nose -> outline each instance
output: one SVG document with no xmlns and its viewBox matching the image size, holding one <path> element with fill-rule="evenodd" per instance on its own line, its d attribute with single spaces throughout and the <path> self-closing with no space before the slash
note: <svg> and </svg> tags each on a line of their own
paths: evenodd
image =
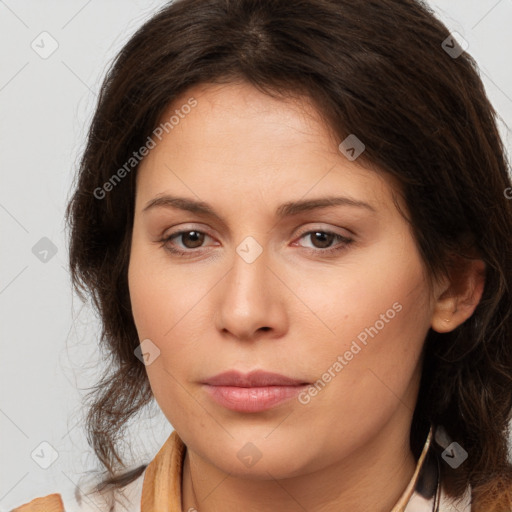
<svg viewBox="0 0 512 512">
<path fill-rule="evenodd" d="M 232 260 L 233 264 L 230 270 L 222 281 L 222 285 L 218 287 L 216 296 L 218 303 L 216 321 L 216 327 L 226 336 L 245 341 L 257 339 L 261 336 L 275 338 L 281 336 L 287 329 L 287 317 L 285 305 L 286 298 L 285 294 L 286 288 L 278 278 L 276 270 L 271 268 L 272 264 L 265 249 L 254 261 L 241 256 L 236 251 Z"/>
</svg>

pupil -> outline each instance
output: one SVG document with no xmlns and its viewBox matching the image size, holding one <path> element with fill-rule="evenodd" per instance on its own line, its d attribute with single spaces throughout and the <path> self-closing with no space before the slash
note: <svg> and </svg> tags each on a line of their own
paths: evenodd
<svg viewBox="0 0 512 512">
<path fill-rule="evenodd" d="M 188 237 L 196 240 L 192 240 L 192 247 L 188 247 L 190 248 L 194 248 L 200 246 L 202 242 L 202 238 L 200 234 L 198 232 L 194 231 L 191 231 L 186 234 L 186 238 Z M 188 236 L 192 234 L 192 236 L 190 237 Z"/>
<path fill-rule="evenodd" d="M 328 247 L 332 241 L 332 239 L 334 235 L 332 234 L 325 233 L 321 232 L 316 232 L 314 233 L 315 237 L 318 237 L 324 241 L 320 241 L 322 249 L 323 248 Z"/>
</svg>

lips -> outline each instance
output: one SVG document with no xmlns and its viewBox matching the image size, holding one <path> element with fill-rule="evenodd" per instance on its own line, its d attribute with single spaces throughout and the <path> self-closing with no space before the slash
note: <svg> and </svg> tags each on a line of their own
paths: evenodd
<svg viewBox="0 0 512 512">
<path fill-rule="evenodd" d="M 299 386 L 310 383 L 287 377 L 280 374 L 268 372 L 261 370 L 254 371 L 247 374 L 244 374 L 235 370 L 231 370 L 217 375 L 202 382 L 214 386 L 231 386 L 248 388 L 253 387 L 282 386 Z"/>
<path fill-rule="evenodd" d="M 205 390 L 211 399 L 221 406 L 237 412 L 254 413 L 270 409 L 298 395 L 309 383 L 274 373 L 259 370 L 246 374 L 231 370 L 207 379 L 202 382 Z"/>
</svg>

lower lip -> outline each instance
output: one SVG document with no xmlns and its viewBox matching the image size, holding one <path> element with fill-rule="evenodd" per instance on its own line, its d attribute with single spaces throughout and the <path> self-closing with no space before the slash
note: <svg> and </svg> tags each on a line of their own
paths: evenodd
<svg viewBox="0 0 512 512">
<path fill-rule="evenodd" d="M 253 387 L 247 388 L 231 386 L 220 386 L 204 385 L 206 390 L 214 401 L 223 406 L 234 411 L 241 412 L 258 412 L 266 410 L 278 405 L 295 397 L 304 389 L 309 385 L 284 386 L 275 386 Z"/>
</svg>

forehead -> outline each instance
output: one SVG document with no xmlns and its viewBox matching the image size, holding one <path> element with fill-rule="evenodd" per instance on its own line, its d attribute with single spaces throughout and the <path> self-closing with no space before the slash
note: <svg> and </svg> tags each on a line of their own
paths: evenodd
<svg viewBox="0 0 512 512">
<path fill-rule="evenodd" d="M 165 110 L 159 122 L 163 123 L 186 109 L 186 105 L 193 97 L 197 105 L 187 114 L 182 115 L 179 121 L 170 131 L 175 135 L 174 142 L 184 144 L 201 145 L 211 149 L 228 147 L 233 150 L 229 154 L 250 152 L 251 148 L 264 149 L 258 156 L 263 158 L 276 148 L 286 150 L 295 144 L 308 145 L 311 150 L 316 144 L 324 153 L 329 145 L 325 143 L 331 137 L 330 152 L 335 151 L 337 145 L 335 136 L 324 122 L 315 107 L 308 98 L 301 96 L 290 98 L 275 98 L 265 94 L 246 82 L 223 84 L 200 84 L 190 89 L 174 100 Z M 168 142 L 173 143 L 172 137 L 168 137 Z M 238 141 L 242 145 L 233 145 Z"/>
<path fill-rule="evenodd" d="M 287 99 L 273 98 L 257 90 L 248 83 L 235 84 L 201 84 L 186 91 L 168 106 L 161 117 L 160 124 L 168 123 L 167 128 L 138 168 L 138 192 L 148 199 L 158 194 L 179 190 L 200 197 L 204 196 L 222 198 L 221 190 L 231 190 L 226 199 L 252 196 L 271 202 L 272 197 L 282 203 L 291 198 L 310 197 L 341 192 L 352 197 L 363 196 L 368 202 L 388 204 L 397 186 L 388 177 L 348 159 L 338 150 L 339 141 L 307 98 Z"/>
</svg>

